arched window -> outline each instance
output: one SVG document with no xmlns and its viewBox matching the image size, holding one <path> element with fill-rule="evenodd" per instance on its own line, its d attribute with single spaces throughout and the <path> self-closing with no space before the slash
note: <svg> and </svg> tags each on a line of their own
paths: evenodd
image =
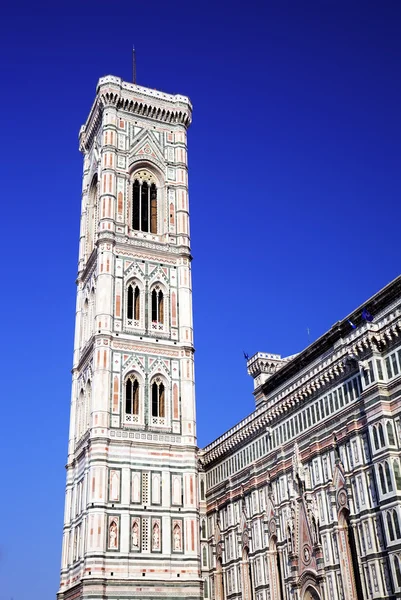
<svg viewBox="0 0 401 600">
<path fill-rule="evenodd" d="M 380 445 L 382 446 L 386 445 L 385 444 L 383 429 L 382 424 L 380 423 L 379 422 L 378 429 L 379 437 L 380 441 Z"/>
<path fill-rule="evenodd" d="M 84 302 L 82 310 L 81 323 L 81 347 L 84 346 L 87 340 L 88 321 L 89 311 L 89 303 L 87 297 Z"/>
<path fill-rule="evenodd" d="M 162 291 L 157 287 L 152 291 L 151 300 L 152 324 L 164 324 L 164 296 Z"/>
<path fill-rule="evenodd" d="M 84 395 L 84 391 L 85 390 L 81 389 L 79 394 L 77 407 L 76 412 L 77 412 L 76 431 L 76 436 L 78 440 L 81 436 L 83 432 L 84 418 L 84 404 L 85 400 Z"/>
<path fill-rule="evenodd" d="M 200 483 L 200 498 L 201 500 L 205 500 L 205 484 L 203 478 Z"/>
<path fill-rule="evenodd" d="M 373 427 L 373 434 L 374 446 L 376 450 L 379 448 L 379 445 L 377 431 L 376 427 Z"/>
<path fill-rule="evenodd" d="M 393 487 L 391 477 L 390 468 L 388 463 L 386 460 L 385 464 L 385 468 L 387 487 L 388 491 L 392 491 L 393 489 Z"/>
<path fill-rule="evenodd" d="M 74 532 L 73 545 L 73 562 L 75 562 L 77 560 L 78 556 L 78 527 L 77 527 Z"/>
<path fill-rule="evenodd" d="M 202 520 L 201 529 L 201 537 L 204 539 L 206 539 L 206 520 L 204 519 Z"/>
<path fill-rule="evenodd" d="M 202 565 L 205 567 L 207 567 L 207 550 L 206 546 L 204 546 L 202 552 Z"/>
<path fill-rule="evenodd" d="M 387 511 L 387 524 L 389 535 L 389 539 L 390 541 L 394 541 L 394 532 L 391 514 L 390 510 L 388 513 Z"/>
<path fill-rule="evenodd" d="M 127 292 L 127 318 L 130 322 L 131 320 L 139 321 L 140 317 L 140 291 L 138 286 L 134 284 L 129 284 Z"/>
<path fill-rule="evenodd" d="M 399 463 L 397 459 L 393 461 L 393 465 L 394 473 L 396 484 L 397 490 L 401 490 L 401 475 Z"/>
<path fill-rule="evenodd" d="M 143 172 L 140 179 L 135 179 L 132 188 L 132 229 L 139 231 L 157 233 L 157 188 L 151 177 L 148 173 Z"/>
<path fill-rule="evenodd" d="M 86 211 L 86 257 L 89 257 L 92 251 L 94 246 L 95 232 L 95 216 L 97 205 L 97 201 L 98 179 L 96 173 L 92 180 L 88 196 Z"/>
<path fill-rule="evenodd" d="M 398 514 L 396 509 L 393 509 L 392 513 L 393 517 L 393 518 L 395 533 L 396 538 L 399 539 L 401 538 L 401 533 L 399 519 Z"/>
<path fill-rule="evenodd" d="M 208 598 L 209 597 L 208 588 L 208 581 L 206 578 L 204 581 L 204 598 Z"/>
<path fill-rule="evenodd" d="M 401 574 L 399 560 L 398 556 L 394 556 L 394 567 L 396 575 L 397 585 L 398 589 L 399 588 L 401 587 Z"/>
<path fill-rule="evenodd" d="M 129 422 L 137 422 L 137 418 L 139 414 L 139 386 L 138 381 L 133 374 L 127 380 L 125 384 L 125 408 L 126 420 Z"/>
<path fill-rule="evenodd" d="M 378 469 L 379 471 L 379 475 L 382 492 L 383 494 L 387 493 L 386 485 L 385 480 L 384 473 L 382 465 L 379 465 Z"/>
<path fill-rule="evenodd" d="M 86 386 L 85 401 L 84 399 L 85 404 L 84 411 L 84 427 L 86 431 L 89 427 L 90 423 L 91 407 L 91 382 L 92 381 L 88 380 Z"/>
<path fill-rule="evenodd" d="M 153 383 L 151 388 L 152 392 L 152 417 L 165 418 L 165 389 L 163 384 L 161 380 L 157 379 Z"/>
<path fill-rule="evenodd" d="M 395 445 L 395 440 L 393 426 L 391 422 L 389 421 L 387 421 L 386 427 L 387 431 L 388 441 L 390 445 Z"/>
</svg>

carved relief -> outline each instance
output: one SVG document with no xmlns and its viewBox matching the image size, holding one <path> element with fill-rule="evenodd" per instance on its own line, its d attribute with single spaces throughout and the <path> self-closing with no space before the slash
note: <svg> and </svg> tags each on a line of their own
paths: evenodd
<svg viewBox="0 0 401 600">
<path fill-rule="evenodd" d="M 182 528 L 182 521 L 180 520 L 173 520 L 172 523 L 172 534 L 173 542 L 172 546 L 173 548 L 173 552 L 181 552 L 183 551 Z"/>
<path fill-rule="evenodd" d="M 153 519 L 152 522 L 152 551 L 160 551 L 161 549 L 161 543 L 160 539 L 161 531 L 161 524 L 160 519 Z"/>
<path fill-rule="evenodd" d="M 131 528 L 131 550 L 135 551 L 139 551 L 140 549 L 140 520 L 138 517 L 134 517 L 133 519 L 132 517 Z"/>
<path fill-rule="evenodd" d="M 109 516 L 108 535 L 108 550 L 117 550 L 119 545 L 119 517 L 113 516 L 115 517 Z"/>
</svg>

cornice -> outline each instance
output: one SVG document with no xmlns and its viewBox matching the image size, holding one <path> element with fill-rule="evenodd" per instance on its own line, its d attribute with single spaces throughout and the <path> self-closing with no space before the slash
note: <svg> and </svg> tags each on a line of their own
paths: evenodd
<svg viewBox="0 0 401 600">
<path fill-rule="evenodd" d="M 124 248 L 131 247 L 129 248 L 135 247 L 141 250 L 147 249 L 157 253 L 161 258 L 166 255 L 166 253 L 184 257 L 192 260 L 189 247 L 180 245 L 176 246 L 169 243 L 153 241 L 148 241 L 137 238 L 133 238 L 116 236 L 115 241 L 117 246 Z"/>
</svg>

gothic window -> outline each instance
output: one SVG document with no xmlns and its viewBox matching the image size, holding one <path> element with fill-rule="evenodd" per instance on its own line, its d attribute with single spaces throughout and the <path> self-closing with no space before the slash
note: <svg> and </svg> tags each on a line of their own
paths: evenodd
<svg viewBox="0 0 401 600">
<path fill-rule="evenodd" d="M 400 468 L 398 460 L 394 460 L 393 463 L 394 474 L 395 478 L 396 486 L 397 490 L 401 490 L 401 475 Z"/>
<path fill-rule="evenodd" d="M 207 567 L 207 549 L 205 545 L 202 550 L 202 565 L 205 567 Z"/>
<path fill-rule="evenodd" d="M 84 429 L 88 429 L 90 424 L 91 402 L 91 382 L 92 381 L 88 380 L 86 386 L 85 402 L 84 411 Z"/>
<path fill-rule="evenodd" d="M 157 188 L 151 177 L 148 173 L 144 172 L 141 179 L 135 179 L 132 188 L 132 227 L 134 230 L 153 233 L 157 233 Z"/>
<path fill-rule="evenodd" d="M 152 417 L 163 418 L 165 417 L 165 390 L 163 382 L 158 378 L 152 383 L 151 389 L 152 403 Z"/>
<path fill-rule="evenodd" d="M 389 464 L 386 460 L 385 465 L 385 467 L 386 479 L 388 491 L 392 491 L 393 489 Z"/>
<path fill-rule="evenodd" d="M 401 586 L 401 577 L 400 564 L 398 556 L 395 555 L 394 558 L 394 567 L 396 575 L 397 587 L 400 588 Z"/>
<path fill-rule="evenodd" d="M 376 450 L 379 448 L 379 443 L 378 439 L 377 428 L 375 427 L 373 427 L 373 434 L 374 446 Z"/>
<path fill-rule="evenodd" d="M 395 440 L 393 426 L 391 422 L 389 421 L 387 421 L 386 427 L 387 431 L 388 441 L 390 445 L 395 445 Z"/>
<path fill-rule="evenodd" d="M 91 254 L 94 244 L 95 230 L 95 214 L 97 206 L 97 199 L 98 179 L 96 174 L 92 180 L 89 191 L 86 209 L 86 258 Z"/>
<path fill-rule="evenodd" d="M 125 416 L 127 422 L 139 422 L 139 385 L 138 381 L 134 375 L 130 375 L 126 381 L 125 386 Z"/>
<path fill-rule="evenodd" d="M 204 519 L 202 520 L 201 531 L 201 536 L 204 540 L 206 537 L 206 520 Z"/>
<path fill-rule="evenodd" d="M 399 519 L 398 514 L 396 509 L 393 509 L 392 513 L 394 525 L 395 535 L 397 539 L 400 539 L 401 537 L 401 533 Z"/>
<path fill-rule="evenodd" d="M 157 287 L 151 292 L 151 303 L 152 323 L 164 324 L 164 296 L 162 291 Z"/>
<path fill-rule="evenodd" d="M 84 390 L 82 389 L 81 388 L 78 399 L 77 412 L 77 425 L 76 436 L 78 440 L 81 436 L 83 432 L 84 410 L 84 404 L 85 400 L 84 395 Z"/>
<path fill-rule="evenodd" d="M 201 480 L 200 485 L 200 498 L 201 500 L 205 500 L 205 485 L 204 480 Z"/>
<path fill-rule="evenodd" d="M 389 540 L 392 541 L 394 541 L 394 532 L 392 520 L 391 511 L 387 512 L 387 524 L 389 536 Z"/>
<path fill-rule="evenodd" d="M 127 296 L 127 319 L 132 322 L 133 320 L 138 321 L 140 320 L 140 291 L 138 285 L 132 283 L 128 285 Z"/>
<path fill-rule="evenodd" d="M 382 491 L 383 494 L 387 493 L 386 485 L 385 481 L 384 472 L 382 465 L 379 465 L 378 469 L 379 473 L 380 482 Z"/>
<path fill-rule="evenodd" d="M 380 441 L 380 445 L 382 446 L 386 445 L 385 444 L 383 429 L 382 424 L 380 423 L 379 422 L 378 429 L 379 437 Z"/>
<path fill-rule="evenodd" d="M 88 321 L 89 315 L 89 303 L 87 297 L 84 302 L 82 310 L 81 323 L 81 347 L 84 346 L 87 340 Z"/>
</svg>

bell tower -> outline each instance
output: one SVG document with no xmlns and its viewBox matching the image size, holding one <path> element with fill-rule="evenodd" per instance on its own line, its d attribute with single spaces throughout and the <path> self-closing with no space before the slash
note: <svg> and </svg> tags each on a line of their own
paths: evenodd
<svg viewBox="0 0 401 600">
<path fill-rule="evenodd" d="M 191 103 L 187 97 L 167 94 L 108 76 L 99 80 L 95 101 L 79 137 L 84 160 L 72 390 L 61 577 L 59 600 L 92 598 L 96 599 L 201 598 L 195 404 L 187 159 L 187 129 L 191 121 Z"/>
</svg>

